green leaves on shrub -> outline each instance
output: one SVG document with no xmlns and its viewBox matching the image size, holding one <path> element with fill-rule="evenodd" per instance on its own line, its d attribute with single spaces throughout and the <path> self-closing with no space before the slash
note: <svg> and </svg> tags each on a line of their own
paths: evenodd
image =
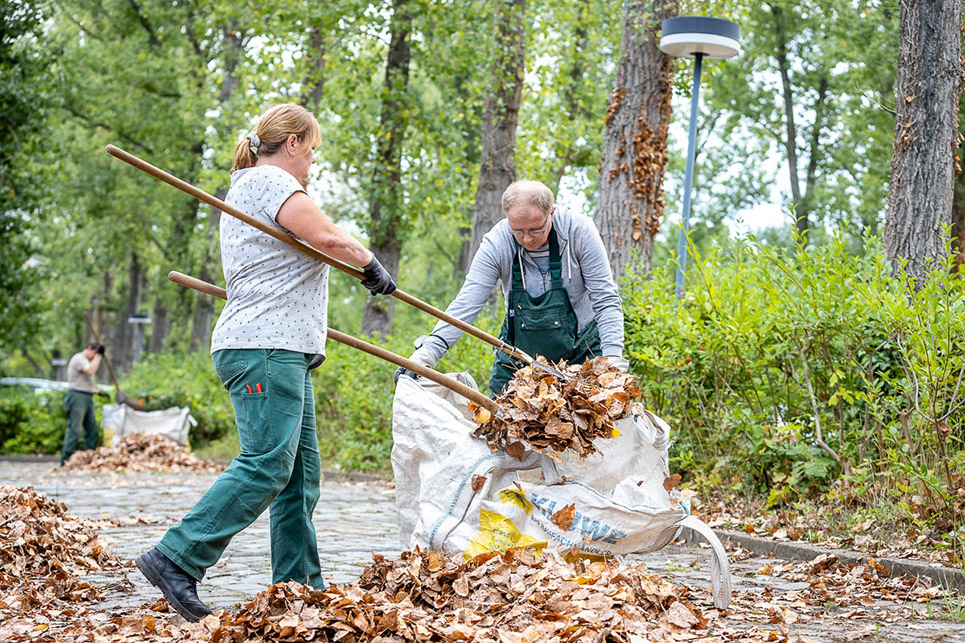
<svg viewBox="0 0 965 643">
<path fill-rule="evenodd" d="M 688 274 L 686 295 L 678 302 L 668 283 L 631 275 L 624 287 L 628 351 L 635 371 L 641 376 L 647 404 L 678 430 L 672 454 L 676 466 L 697 479 L 769 492 L 773 504 L 822 489 L 842 473 L 872 475 L 894 467 L 892 453 L 917 464 L 910 470 L 941 471 L 946 491 L 952 487 L 957 461 L 948 455 L 962 452 L 962 417 L 955 407 L 965 402 L 957 381 L 965 364 L 965 317 L 963 309 L 963 278 L 947 264 L 939 264 L 927 284 L 910 284 L 894 277 L 878 243 L 870 240 L 861 256 L 852 255 L 844 238 L 822 246 L 787 250 L 769 247 L 749 238 L 712 248 L 706 257 L 698 257 Z"/>
<path fill-rule="evenodd" d="M 0 453 L 9 454 L 50 454 L 59 452 L 62 446 L 66 429 L 66 416 L 64 408 L 65 393 L 60 391 L 44 391 L 23 386 L 0 387 Z"/>
</svg>

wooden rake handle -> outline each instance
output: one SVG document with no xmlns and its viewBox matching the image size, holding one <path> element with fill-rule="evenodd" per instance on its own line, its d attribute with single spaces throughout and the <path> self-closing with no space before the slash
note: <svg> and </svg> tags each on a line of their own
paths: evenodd
<svg viewBox="0 0 965 643">
<path fill-rule="evenodd" d="M 108 145 L 106 149 L 107 153 L 229 215 L 236 218 L 269 235 L 311 256 L 320 261 L 360 280 L 365 279 L 364 273 L 356 267 L 333 258 L 287 233 L 254 218 L 238 209 L 190 184 L 113 145 Z M 492 335 L 445 312 L 397 288 L 391 295 L 436 318 L 452 325 L 508 354 L 528 363 L 532 363 L 532 357 Z"/>
<path fill-rule="evenodd" d="M 338 342 L 412 371 L 421 376 L 445 387 L 490 411 L 494 416 L 501 412 L 498 404 L 478 391 L 434 370 L 382 348 L 328 327 L 327 332 L 328 337 Z M 168 275 L 169 280 L 175 283 L 221 299 L 227 299 L 227 294 L 225 289 L 177 271 L 171 271 Z"/>
</svg>

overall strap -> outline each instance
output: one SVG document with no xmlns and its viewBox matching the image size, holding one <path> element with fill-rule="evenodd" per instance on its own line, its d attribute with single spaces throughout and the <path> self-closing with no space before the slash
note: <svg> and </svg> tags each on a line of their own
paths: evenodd
<svg viewBox="0 0 965 643">
<path fill-rule="evenodd" d="M 511 282 L 510 286 L 511 290 L 524 290 L 522 276 L 522 268 L 520 246 L 517 241 L 513 238 L 513 254 Z"/>
<path fill-rule="evenodd" d="M 551 287 L 558 289 L 563 288 L 562 273 L 562 265 L 557 234 L 555 228 L 551 228 L 549 236 L 550 258 L 549 268 L 551 276 Z"/>
<path fill-rule="evenodd" d="M 511 280 L 510 289 L 506 297 L 507 315 L 506 319 L 507 331 L 506 341 L 511 345 L 515 346 L 515 312 L 513 308 L 513 291 L 525 292 L 522 280 L 522 269 L 521 258 L 519 250 L 520 247 L 517 241 L 513 238 L 513 260 L 511 270 L 512 275 Z"/>
</svg>

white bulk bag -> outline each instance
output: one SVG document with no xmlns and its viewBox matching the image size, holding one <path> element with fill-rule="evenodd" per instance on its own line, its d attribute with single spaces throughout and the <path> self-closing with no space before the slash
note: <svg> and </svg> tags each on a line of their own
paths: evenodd
<svg viewBox="0 0 965 643">
<path fill-rule="evenodd" d="M 492 453 L 484 440 L 471 436 L 476 426 L 468 416 L 465 398 L 425 379 L 399 378 L 393 406 L 393 448 L 391 458 L 396 484 L 396 495 L 403 549 L 421 548 L 470 557 L 480 553 L 517 546 L 576 548 L 585 554 L 610 557 L 658 550 L 670 542 L 681 527 L 690 527 L 710 542 L 713 552 L 712 581 L 715 604 L 722 608 L 730 604 L 730 575 L 726 553 L 711 529 L 688 513 L 687 506 L 665 490 L 663 483 L 668 474 L 668 425 L 650 413 L 616 422 L 620 436 L 593 442 L 600 452 L 583 459 L 570 451 L 560 454 L 561 463 L 529 450 L 520 461 L 502 452 Z M 552 513 L 573 504 L 574 520 L 566 531 L 551 521 Z M 474 388 L 478 387 L 466 373 L 450 375 Z"/>
<path fill-rule="evenodd" d="M 191 416 L 189 408 L 174 407 L 155 411 L 138 411 L 124 404 L 117 405 L 104 405 L 101 426 L 113 430 L 112 446 L 117 446 L 123 436 L 138 433 L 163 436 L 182 446 L 187 446 L 189 428 L 197 425 L 197 421 Z"/>
</svg>

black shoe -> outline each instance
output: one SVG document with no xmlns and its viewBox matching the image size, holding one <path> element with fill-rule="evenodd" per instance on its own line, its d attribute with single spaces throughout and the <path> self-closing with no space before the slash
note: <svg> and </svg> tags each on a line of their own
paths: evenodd
<svg viewBox="0 0 965 643">
<path fill-rule="evenodd" d="M 152 549 L 135 560 L 135 564 L 148 581 L 161 590 L 165 598 L 174 609 L 189 622 L 196 622 L 212 612 L 199 598 L 197 594 L 197 581 L 170 560 L 156 548 Z"/>
</svg>

